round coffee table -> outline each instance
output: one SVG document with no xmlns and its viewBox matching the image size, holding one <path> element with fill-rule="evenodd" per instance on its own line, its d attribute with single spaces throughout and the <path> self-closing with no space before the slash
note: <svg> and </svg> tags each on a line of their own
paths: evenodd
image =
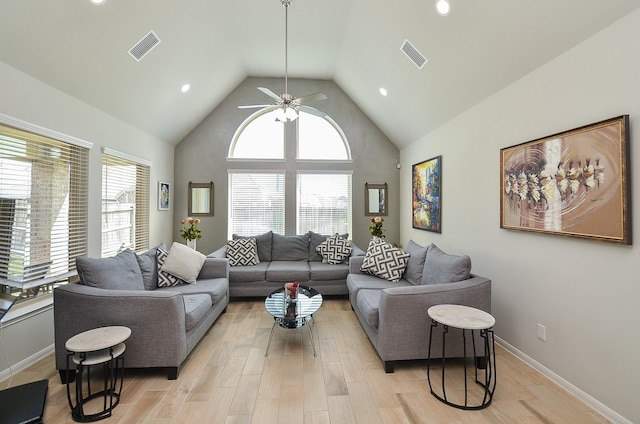
<svg viewBox="0 0 640 424">
<path fill-rule="evenodd" d="M 317 356 L 315 346 L 312 330 L 313 315 L 321 306 L 323 299 L 321 294 L 313 288 L 307 286 L 299 285 L 296 299 L 285 299 L 284 287 L 278 289 L 271 293 L 265 300 L 265 308 L 274 318 L 274 323 L 272 327 L 265 355 L 268 356 L 269 350 L 273 335 L 274 330 L 276 326 L 286 329 L 297 329 L 305 326 L 308 328 L 314 355 Z"/>
</svg>

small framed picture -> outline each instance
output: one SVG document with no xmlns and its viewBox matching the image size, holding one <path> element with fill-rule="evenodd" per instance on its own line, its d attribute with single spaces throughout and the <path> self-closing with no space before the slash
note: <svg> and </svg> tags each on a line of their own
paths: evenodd
<svg viewBox="0 0 640 424">
<path fill-rule="evenodd" d="M 166 182 L 158 182 L 158 210 L 169 210 L 170 202 L 170 184 Z"/>
</svg>

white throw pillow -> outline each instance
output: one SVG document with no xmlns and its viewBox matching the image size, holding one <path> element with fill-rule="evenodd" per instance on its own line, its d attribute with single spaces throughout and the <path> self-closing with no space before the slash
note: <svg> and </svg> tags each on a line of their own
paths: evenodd
<svg viewBox="0 0 640 424">
<path fill-rule="evenodd" d="M 383 278 L 392 282 L 398 282 L 405 270 L 410 255 L 402 250 L 393 246 L 382 239 L 373 239 L 370 242 L 362 264 L 360 270 L 378 277 Z"/>
<path fill-rule="evenodd" d="M 205 255 L 180 243 L 174 242 L 171 247 L 169 252 L 161 268 L 161 271 L 168 273 L 183 280 L 188 283 L 196 283 L 196 279 L 199 274 L 206 259 Z"/>
</svg>

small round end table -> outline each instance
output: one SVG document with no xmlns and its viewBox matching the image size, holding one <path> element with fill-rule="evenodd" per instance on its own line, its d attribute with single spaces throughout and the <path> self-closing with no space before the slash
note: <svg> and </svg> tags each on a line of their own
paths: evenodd
<svg viewBox="0 0 640 424">
<path fill-rule="evenodd" d="M 432 321 L 429 341 L 427 371 L 430 390 L 432 395 L 447 405 L 466 410 L 474 410 L 486 408 L 491 402 L 495 391 L 496 381 L 495 342 L 492 328 L 495 323 L 495 318 L 487 312 L 469 306 L 446 304 L 433 306 L 428 309 L 428 314 Z M 463 362 L 464 366 L 464 403 L 457 403 L 450 401 L 447 397 L 445 382 L 445 373 L 446 363 L 445 354 L 446 336 L 450 327 L 460 329 L 462 333 L 464 354 Z M 433 331 L 441 324 L 443 337 L 442 344 L 441 372 L 442 378 L 441 384 L 442 394 L 437 394 L 433 389 L 431 379 L 431 351 Z M 475 383 L 483 387 L 482 400 L 476 404 L 470 404 L 469 399 L 469 388 L 467 382 L 467 348 L 466 335 L 467 331 L 471 334 L 472 346 L 472 359 L 474 363 L 475 375 Z M 476 344 L 474 332 L 479 332 L 484 344 L 481 354 L 476 351 Z M 479 380 L 479 358 L 484 367 L 484 381 Z"/>
<path fill-rule="evenodd" d="M 119 402 L 123 384 L 125 342 L 131 334 L 131 329 L 121 326 L 111 326 L 98 328 L 77 334 L 69 339 L 65 344 L 67 351 L 67 373 L 71 372 L 70 363 L 75 364 L 75 370 L 77 374 L 75 380 L 75 406 L 72 401 L 70 388 L 71 380 L 67 377 L 67 394 L 69 405 L 72 411 L 72 418 L 79 422 L 91 422 L 110 417 L 112 411 Z M 102 365 L 104 373 L 104 385 L 103 390 L 93 393 L 91 389 L 91 378 L 90 374 L 91 366 Z M 103 398 L 102 410 L 96 413 L 86 414 L 84 408 L 86 403 L 99 397 Z M 87 395 L 83 393 L 83 375 L 86 368 Z M 119 388 L 117 388 L 118 382 L 119 376 Z"/>
</svg>

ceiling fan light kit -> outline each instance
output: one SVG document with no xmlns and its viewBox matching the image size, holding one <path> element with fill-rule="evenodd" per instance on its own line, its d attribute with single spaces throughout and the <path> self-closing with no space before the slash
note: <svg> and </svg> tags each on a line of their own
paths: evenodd
<svg viewBox="0 0 640 424">
<path fill-rule="evenodd" d="M 299 111 L 302 110 L 308 113 L 325 118 L 326 114 L 305 104 L 315 101 L 327 99 L 326 95 L 322 93 L 316 93 L 297 98 L 288 93 L 288 7 L 292 4 L 292 0 L 280 0 L 285 9 L 285 92 L 280 95 L 275 94 L 272 90 L 264 87 L 258 87 L 256 88 L 275 101 L 275 105 L 260 105 L 238 106 L 240 108 L 260 108 L 272 110 L 279 110 L 276 114 L 276 121 L 282 122 L 291 121 L 297 119 Z"/>
</svg>

